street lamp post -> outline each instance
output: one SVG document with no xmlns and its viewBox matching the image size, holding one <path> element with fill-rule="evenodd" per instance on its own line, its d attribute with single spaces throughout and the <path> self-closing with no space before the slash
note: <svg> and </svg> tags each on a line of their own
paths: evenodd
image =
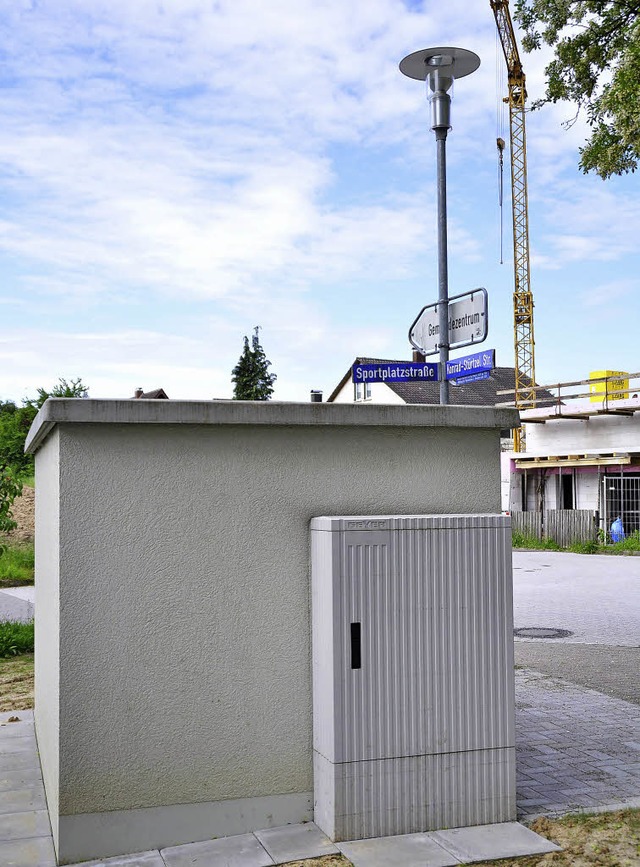
<svg viewBox="0 0 640 867">
<path fill-rule="evenodd" d="M 440 404 L 449 404 L 449 390 L 446 375 L 446 363 L 449 359 L 448 328 L 448 273 L 447 240 L 446 169 L 446 139 L 448 131 L 451 127 L 450 116 L 451 97 L 449 93 L 455 79 L 471 74 L 480 66 L 480 58 L 474 53 L 464 49 L 447 47 L 420 50 L 405 57 L 399 65 L 400 71 L 410 78 L 426 81 L 432 112 L 432 125 L 436 138 L 437 160 L 437 226 L 438 248 L 438 316 L 440 376 Z"/>
</svg>

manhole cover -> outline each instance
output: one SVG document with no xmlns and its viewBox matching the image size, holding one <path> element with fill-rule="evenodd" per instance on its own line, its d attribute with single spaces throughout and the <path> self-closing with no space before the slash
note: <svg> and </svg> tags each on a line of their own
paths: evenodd
<svg viewBox="0 0 640 867">
<path fill-rule="evenodd" d="M 532 627 L 528 628 L 520 628 L 514 629 L 514 636 L 518 637 L 527 638 L 552 639 L 563 638 L 573 635 L 571 631 L 563 629 L 538 627 Z"/>
</svg>

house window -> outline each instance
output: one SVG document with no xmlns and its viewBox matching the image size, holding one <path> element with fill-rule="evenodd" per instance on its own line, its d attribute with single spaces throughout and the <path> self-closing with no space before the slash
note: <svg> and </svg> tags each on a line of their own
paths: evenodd
<svg viewBox="0 0 640 867">
<path fill-rule="evenodd" d="M 561 508 L 567 510 L 574 509 L 574 480 L 573 473 L 560 475 L 561 485 Z"/>
<path fill-rule="evenodd" d="M 367 382 L 365 383 L 354 383 L 354 397 L 355 401 L 371 400 L 371 384 Z"/>
</svg>

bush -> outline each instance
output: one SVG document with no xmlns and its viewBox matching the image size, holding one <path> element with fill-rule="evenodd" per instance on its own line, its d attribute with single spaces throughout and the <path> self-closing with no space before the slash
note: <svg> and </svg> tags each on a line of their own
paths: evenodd
<svg viewBox="0 0 640 867">
<path fill-rule="evenodd" d="M 5 658 L 34 651 L 34 621 L 24 623 L 9 621 L 0 621 L 0 658 Z"/>
</svg>

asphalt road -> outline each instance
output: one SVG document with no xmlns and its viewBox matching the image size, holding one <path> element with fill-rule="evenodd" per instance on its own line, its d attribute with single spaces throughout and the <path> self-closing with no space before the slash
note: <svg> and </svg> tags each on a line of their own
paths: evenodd
<svg viewBox="0 0 640 867">
<path fill-rule="evenodd" d="M 541 627 L 568 630 L 572 635 L 558 639 L 515 639 L 515 657 L 517 665 L 561 678 L 640 705 L 640 558 L 548 552 L 515 551 L 513 556 L 514 594 L 514 628 Z"/>
</svg>

